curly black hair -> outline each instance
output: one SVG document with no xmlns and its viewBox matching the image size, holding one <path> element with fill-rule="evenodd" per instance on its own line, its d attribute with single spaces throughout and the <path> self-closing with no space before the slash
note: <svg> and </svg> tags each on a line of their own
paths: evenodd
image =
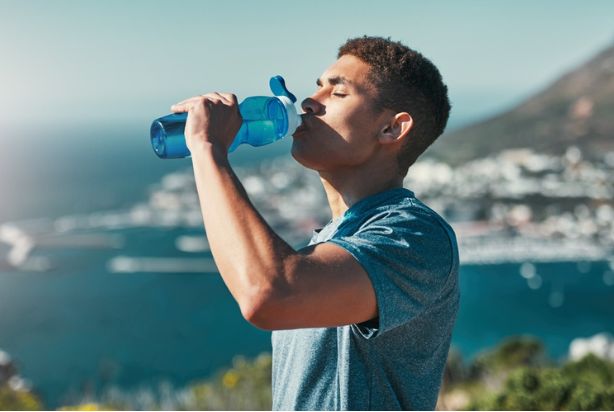
<svg viewBox="0 0 614 412">
<path fill-rule="evenodd" d="M 392 41 L 388 38 L 363 36 L 349 40 L 339 48 L 338 58 L 344 55 L 352 55 L 370 65 L 369 79 L 378 91 L 378 100 L 376 104 L 383 109 L 389 109 L 399 112 L 407 112 L 412 116 L 414 124 L 410 133 L 411 137 L 401 150 L 398 157 L 400 175 L 405 176 L 409 168 L 416 160 L 444 131 L 450 113 L 450 104 L 447 93 L 447 87 L 443 82 L 441 74 L 433 63 L 418 52 L 398 42 Z"/>
</svg>

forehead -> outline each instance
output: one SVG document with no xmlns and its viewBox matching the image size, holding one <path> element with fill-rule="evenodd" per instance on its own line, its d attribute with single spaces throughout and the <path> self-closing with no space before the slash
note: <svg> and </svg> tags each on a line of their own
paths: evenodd
<svg viewBox="0 0 614 412">
<path fill-rule="evenodd" d="M 368 75 L 370 70 L 370 65 L 355 56 L 349 55 L 343 55 L 335 62 L 325 70 L 320 79 L 321 83 L 343 83 L 358 89 L 363 89 L 366 91 L 373 88 L 368 79 Z"/>
</svg>

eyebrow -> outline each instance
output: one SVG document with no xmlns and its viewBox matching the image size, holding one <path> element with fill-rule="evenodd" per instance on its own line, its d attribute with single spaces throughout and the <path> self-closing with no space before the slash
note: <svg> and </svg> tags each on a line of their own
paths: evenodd
<svg viewBox="0 0 614 412">
<path fill-rule="evenodd" d="M 346 85 L 351 85 L 352 81 L 345 77 L 340 75 L 336 76 L 330 77 L 327 80 L 329 84 L 334 86 L 335 85 L 339 84 Z M 322 86 L 322 82 L 320 78 L 319 77 L 316 81 L 316 85 L 318 86 Z"/>
</svg>

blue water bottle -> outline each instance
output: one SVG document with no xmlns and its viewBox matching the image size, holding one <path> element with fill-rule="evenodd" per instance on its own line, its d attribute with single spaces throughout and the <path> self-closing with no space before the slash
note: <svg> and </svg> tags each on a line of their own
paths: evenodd
<svg viewBox="0 0 614 412">
<path fill-rule="evenodd" d="M 239 104 L 239 110 L 243 119 L 243 123 L 228 151 L 233 152 L 240 144 L 246 143 L 256 147 L 272 143 L 295 132 L 301 123 L 301 118 L 295 107 L 296 97 L 287 90 L 284 79 L 280 76 L 275 76 L 270 79 L 270 87 L 275 97 L 261 96 L 248 97 Z M 186 143 L 184 132 L 187 117 L 187 113 L 178 113 L 161 117 L 153 121 L 150 131 L 151 142 L 155 153 L 161 158 L 185 158 L 191 155 Z"/>
</svg>

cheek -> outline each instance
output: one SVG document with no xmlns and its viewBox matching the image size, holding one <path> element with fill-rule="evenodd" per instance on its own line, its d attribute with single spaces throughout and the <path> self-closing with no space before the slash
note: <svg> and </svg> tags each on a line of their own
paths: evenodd
<svg viewBox="0 0 614 412">
<path fill-rule="evenodd" d="M 356 110 L 348 113 L 348 110 L 337 112 L 329 110 L 320 123 L 313 125 L 308 134 L 293 140 L 292 151 L 292 156 L 305 167 L 316 170 L 325 170 L 336 165 L 343 165 L 347 166 L 360 164 L 372 154 L 376 141 L 377 131 L 373 114 L 365 110 Z"/>
<path fill-rule="evenodd" d="M 336 112 L 331 110 L 326 116 L 325 121 L 334 131 L 340 135 L 343 140 L 348 140 L 349 135 L 351 135 L 359 124 L 360 118 L 359 113 L 353 112 L 354 113 L 342 112 Z"/>
<path fill-rule="evenodd" d="M 360 139 L 361 136 L 374 136 L 376 133 L 376 124 L 374 114 L 362 107 L 359 107 L 350 112 L 346 112 L 334 117 L 333 122 L 335 123 L 337 131 L 341 134 L 346 141 Z"/>
<path fill-rule="evenodd" d="M 355 112 L 352 116 L 348 116 L 340 126 L 343 131 L 343 139 L 356 150 L 361 151 L 371 151 L 373 145 L 377 144 L 377 138 L 379 127 L 372 113 L 365 111 Z"/>
</svg>

